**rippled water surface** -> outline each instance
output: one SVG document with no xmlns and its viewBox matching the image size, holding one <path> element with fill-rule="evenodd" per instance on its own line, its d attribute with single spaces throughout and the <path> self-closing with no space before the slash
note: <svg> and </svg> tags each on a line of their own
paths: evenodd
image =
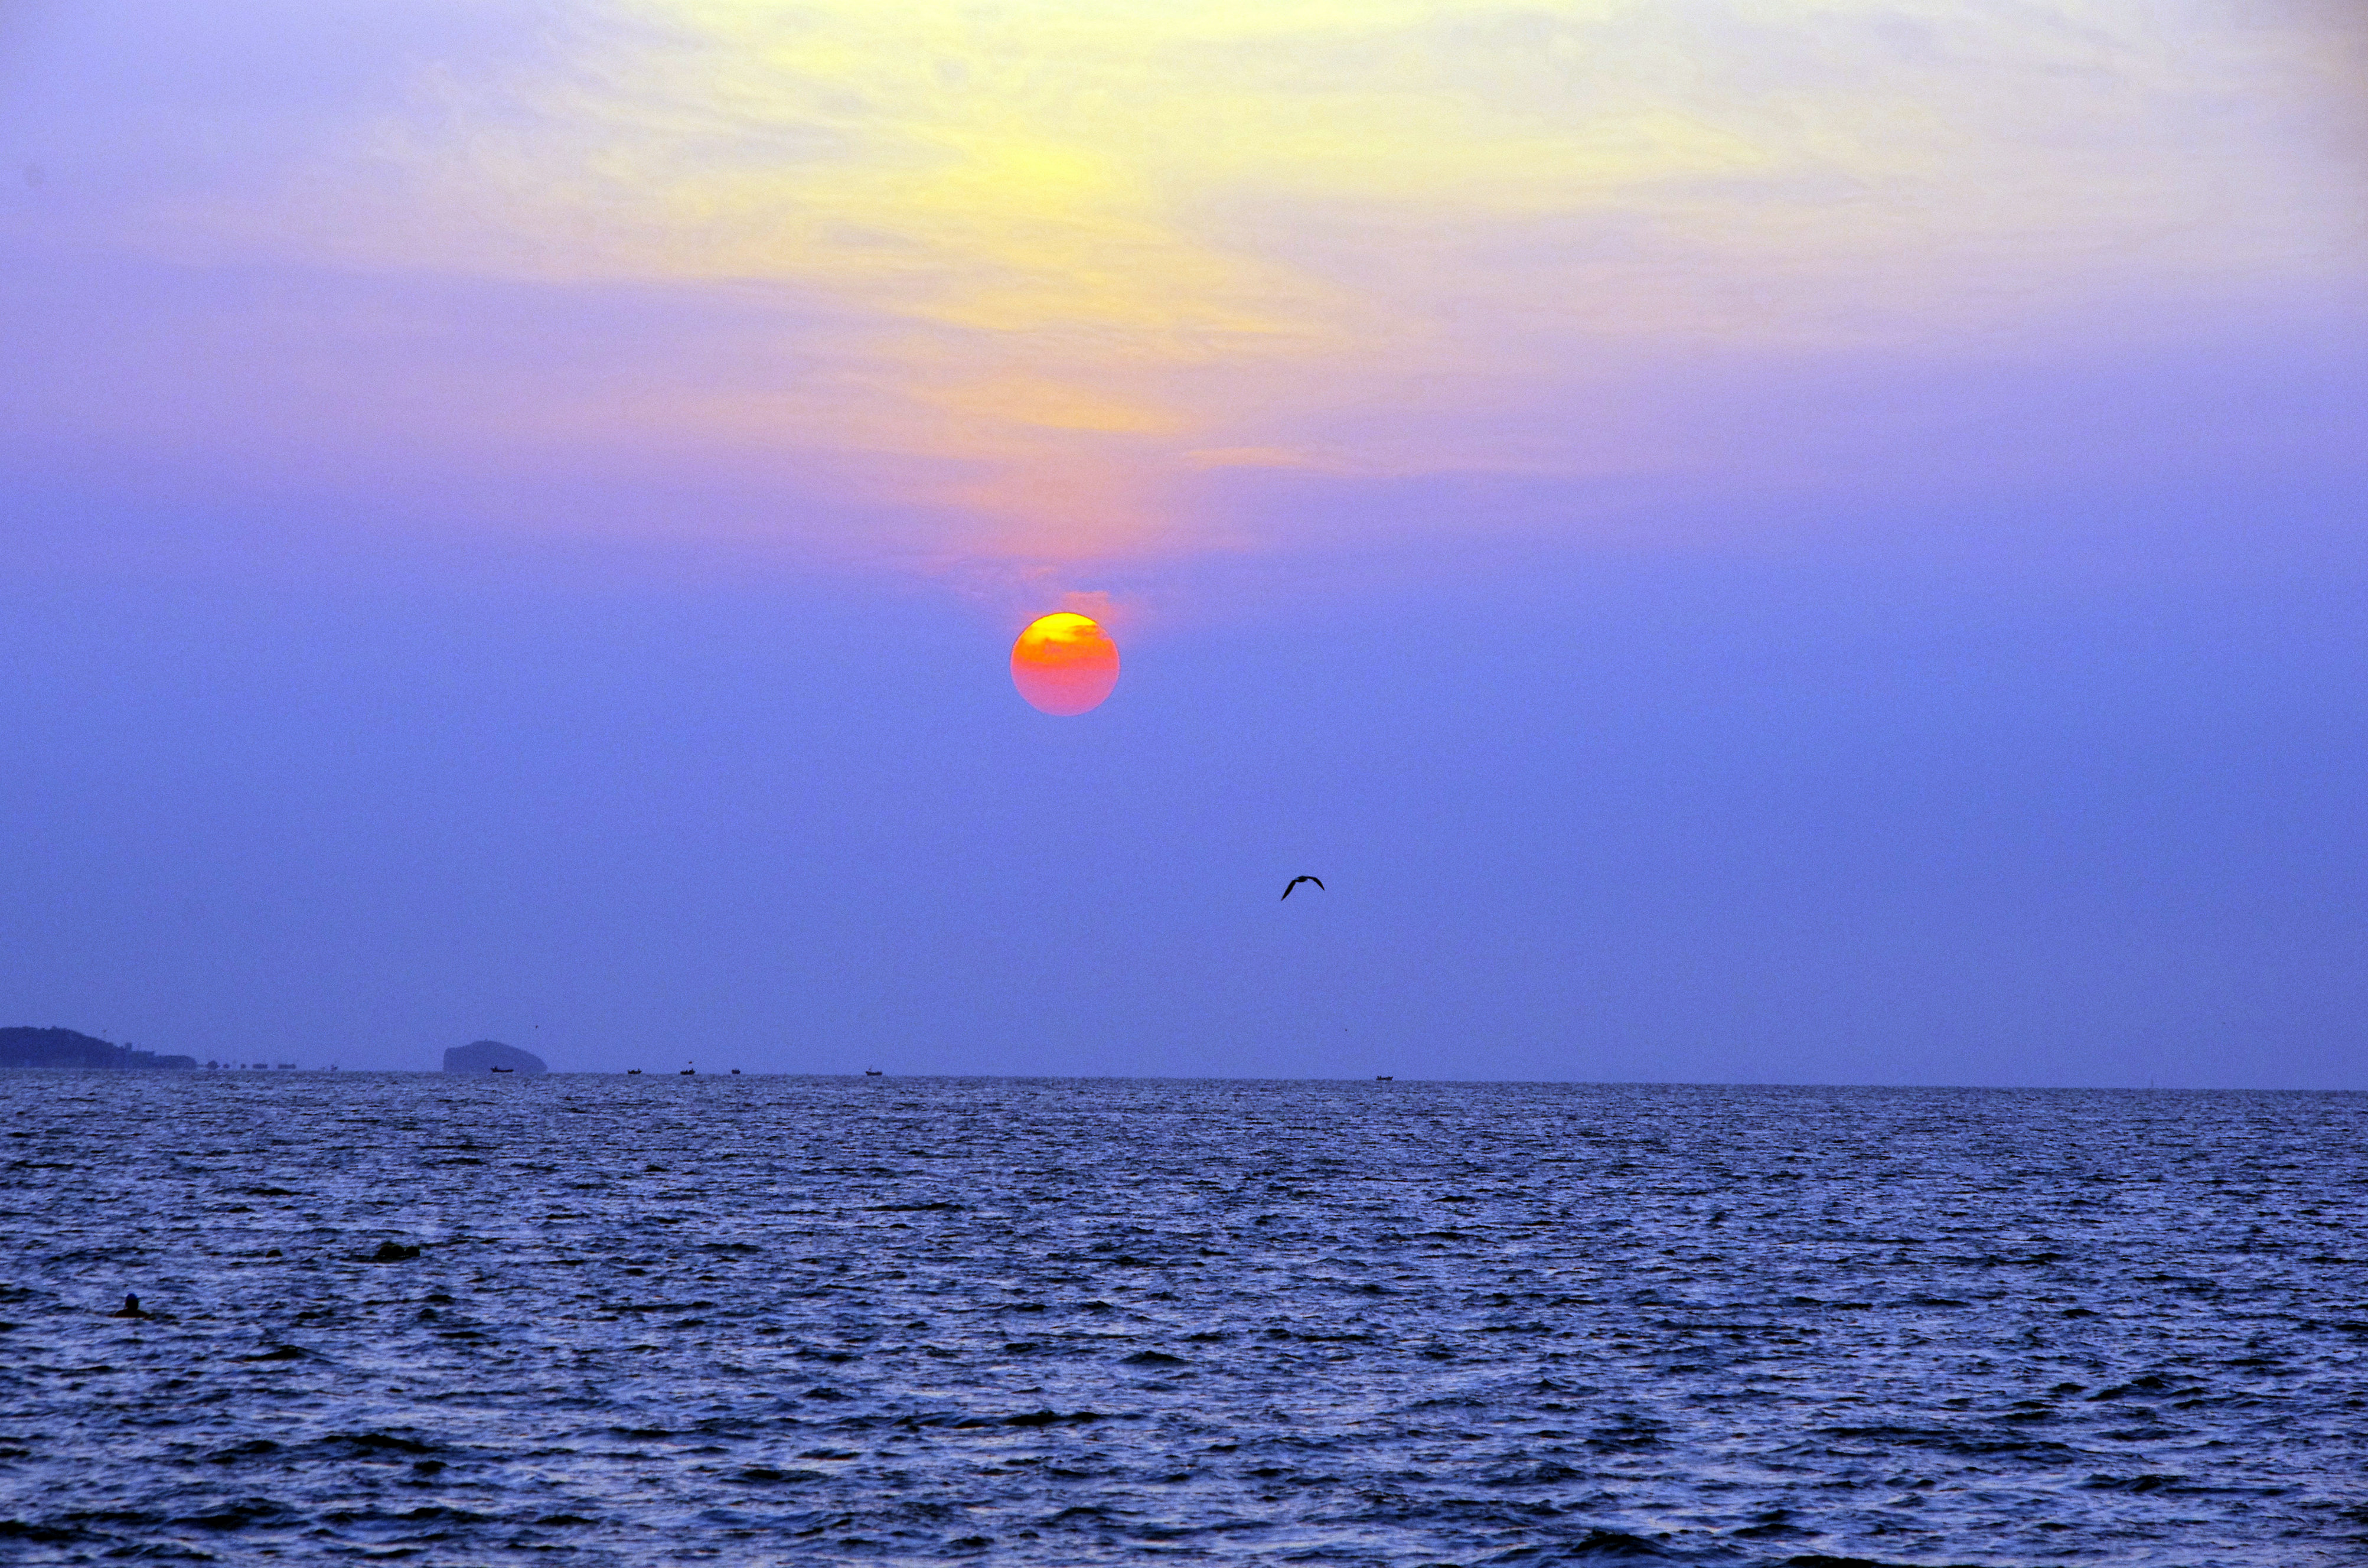
<svg viewBox="0 0 2368 1568">
<path fill-rule="evenodd" d="M 28 1564 L 123 1559 L 485 1562 L 540 1552 L 584 1563 L 906 1562 L 1507 1562 L 2312 1564 L 2368 1562 L 2368 1279 L 2362 1237 L 2368 1097 L 2353 1096 L 1205 1082 L 17 1073 L 0 1077 L 0 1560 Z M 153 1317 L 109 1317 L 131 1290 Z"/>
</svg>

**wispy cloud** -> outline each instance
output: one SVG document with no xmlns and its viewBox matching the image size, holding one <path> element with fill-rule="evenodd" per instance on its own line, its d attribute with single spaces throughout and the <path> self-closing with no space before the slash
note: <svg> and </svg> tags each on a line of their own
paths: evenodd
<svg viewBox="0 0 2368 1568">
<path fill-rule="evenodd" d="M 1338 474 L 1631 472 L 1718 460 L 1717 432 L 1624 425 L 1615 412 L 1638 379 L 1785 354 L 1997 352 L 2110 317 L 2126 330 L 2176 333 L 2179 317 L 2266 290 L 2331 291 L 2360 267 L 2356 173 L 2328 128 L 2328 16 L 2304 7 L 1918 0 L 1567 0 L 1560 5 L 1393 0 L 1121 0 L 1047 6 L 620 0 L 534 12 L 533 47 L 416 57 L 399 93 L 308 108 L 310 153 L 264 177 L 158 198 L 142 244 L 723 300 L 745 332 L 731 375 L 653 343 L 636 392 L 552 386 L 538 425 L 588 439 L 677 437 L 759 455 L 815 454 L 872 493 L 936 510 L 959 548 L 1038 560 L 1120 553 L 1209 534 L 1178 499 L 1195 473 L 1234 467 Z"/>
</svg>

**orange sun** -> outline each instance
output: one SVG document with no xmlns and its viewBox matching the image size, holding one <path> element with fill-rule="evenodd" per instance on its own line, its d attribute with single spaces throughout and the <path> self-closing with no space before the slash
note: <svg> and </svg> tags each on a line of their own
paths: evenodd
<svg viewBox="0 0 2368 1568">
<path fill-rule="evenodd" d="M 1037 618 L 1020 634 L 1012 649 L 1010 663 L 1014 684 L 1026 700 L 1040 710 L 1055 715 L 1077 715 L 1094 709 L 1108 698 L 1119 678 L 1120 664 L 1117 647 L 1096 620 L 1082 615 L 1064 611 Z"/>
</svg>

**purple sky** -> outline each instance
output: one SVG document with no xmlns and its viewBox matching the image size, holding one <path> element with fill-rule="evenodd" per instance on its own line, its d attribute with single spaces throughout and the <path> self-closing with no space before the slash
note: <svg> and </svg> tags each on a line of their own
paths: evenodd
<svg viewBox="0 0 2368 1568">
<path fill-rule="evenodd" d="M 0 714 L 9 732 L 0 1023 L 61 1024 L 198 1057 L 414 1068 L 488 1035 L 570 1068 L 1475 1077 L 2367 1088 L 2368 169 L 2357 97 L 2362 30 L 2340 7 L 1824 6 L 1572 6 L 1129 5 L 987 24 L 964 9 L 640 3 L 191 11 L 160 4 L 0 6 Z M 1018 626 L 1078 594 L 1107 606 L 1126 673 L 1102 709 L 1055 720 L 1019 701 L 1005 665 Z"/>
</svg>

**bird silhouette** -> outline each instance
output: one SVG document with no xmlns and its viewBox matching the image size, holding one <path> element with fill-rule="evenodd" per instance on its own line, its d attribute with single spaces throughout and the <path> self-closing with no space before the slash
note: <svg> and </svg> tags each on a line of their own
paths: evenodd
<svg viewBox="0 0 2368 1568">
<path fill-rule="evenodd" d="M 1287 885 L 1281 898 L 1287 900 L 1292 891 L 1302 882 L 1312 882 L 1321 891 L 1325 891 L 1325 885 L 1319 878 L 1308 875 L 1302 875 L 1293 878 Z"/>
</svg>

